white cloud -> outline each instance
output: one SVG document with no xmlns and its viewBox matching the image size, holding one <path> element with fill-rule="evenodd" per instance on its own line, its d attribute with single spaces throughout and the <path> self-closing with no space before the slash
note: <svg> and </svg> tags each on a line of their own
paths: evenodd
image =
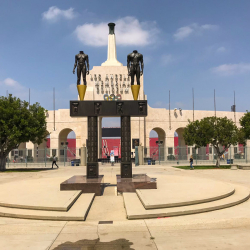
<svg viewBox="0 0 250 250">
<path fill-rule="evenodd" d="M 19 89 L 24 88 L 21 84 L 11 78 L 6 78 L 5 80 L 1 81 L 0 82 L 0 86 L 9 88 L 10 89 L 14 89 L 12 90 L 16 89 Z"/>
<path fill-rule="evenodd" d="M 218 28 L 218 26 L 216 25 L 204 24 L 206 25 L 199 25 L 195 23 L 193 23 L 193 24 L 179 28 L 175 33 L 173 36 L 176 41 L 180 41 L 188 37 L 193 34 L 203 34 L 201 33 L 207 30 L 214 30 Z"/>
<path fill-rule="evenodd" d="M 182 27 L 178 29 L 174 35 L 175 40 L 182 40 L 192 34 L 194 31 L 191 27 L 187 26 L 186 27 Z"/>
<path fill-rule="evenodd" d="M 6 96 L 7 93 L 17 97 L 21 99 L 22 100 L 26 99 L 26 101 L 29 94 L 29 89 L 22 85 L 18 82 L 11 78 L 7 78 L 2 81 L 0 81 L 0 95 L 5 96 Z"/>
<path fill-rule="evenodd" d="M 157 36 L 159 32 L 158 28 L 156 26 L 156 22 L 139 22 L 139 20 L 134 17 L 126 16 L 128 17 L 121 18 L 115 21 L 116 27 L 115 26 L 116 41 L 117 45 L 128 46 L 146 46 L 155 43 L 157 40 Z M 97 24 L 89 23 L 84 24 L 77 27 L 74 32 L 79 40 L 84 44 L 97 47 L 100 46 L 107 46 L 108 38 L 107 39 L 108 32 L 108 28 L 107 23 L 102 23 Z"/>
<path fill-rule="evenodd" d="M 57 6 L 51 6 L 48 11 L 42 13 L 42 17 L 44 20 L 51 21 L 56 21 L 60 19 L 60 18 L 69 19 L 67 20 L 73 19 L 76 15 L 73 8 L 70 8 L 66 10 L 62 10 L 56 7 Z"/>
<path fill-rule="evenodd" d="M 215 51 L 219 53 L 224 53 L 226 50 L 226 48 L 222 46 L 223 47 L 220 47 Z"/>
<path fill-rule="evenodd" d="M 200 26 L 200 29 L 203 30 L 214 30 L 218 28 L 218 26 L 216 25 L 211 25 L 208 24 Z M 198 24 L 197 27 L 199 28 Z"/>
<path fill-rule="evenodd" d="M 225 76 L 228 76 L 233 75 L 246 73 L 250 72 L 250 63 L 241 63 L 237 64 L 224 64 L 217 67 L 212 68 L 211 70 L 213 73 Z"/>
</svg>

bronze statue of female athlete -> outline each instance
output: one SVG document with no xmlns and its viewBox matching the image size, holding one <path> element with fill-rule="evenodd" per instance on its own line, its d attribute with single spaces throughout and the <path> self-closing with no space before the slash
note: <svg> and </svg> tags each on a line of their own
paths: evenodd
<svg viewBox="0 0 250 250">
<path fill-rule="evenodd" d="M 80 99 L 81 101 L 82 99 L 83 101 L 86 90 L 87 85 L 86 78 L 86 73 L 88 76 L 89 72 L 89 61 L 88 56 L 86 53 L 85 55 L 83 51 L 80 51 L 75 57 L 75 62 L 73 70 L 73 74 L 75 74 L 75 69 L 77 66 L 77 86 Z M 81 75 L 82 73 L 83 81 L 83 85 L 80 84 Z"/>
<path fill-rule="evenodd" d="M 135 100 L 137 100 L 140 87 L 140 76 L 143 75 L 144 64 L 143 61 L 143 55 L 137 52 L 139 51 L 135 50 L 132 53 L 128 54 L 127 59 L 127 64 L 128 74 L 131 78 L 131 87 L 134 99 Z M 134 79 L 136 75 L 137 85 L 134 85 Z"/>
</svg>

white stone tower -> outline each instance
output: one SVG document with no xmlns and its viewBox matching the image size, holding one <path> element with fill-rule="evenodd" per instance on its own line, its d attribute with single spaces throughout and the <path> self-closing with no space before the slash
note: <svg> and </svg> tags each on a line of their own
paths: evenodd
<svg viewBox="0 0 250 250">
<path fill-rule="evenodd" d="M 101 66 L 122 66 L 124 65 L 117 60 L 116 45 L 115 33 L 114 31 L 115 23 L 110 23 L 108 24 L 109 28 L 108 43 L 108 48 L 107 59 L 103 64 L 102 62 Z"/>
</svg>

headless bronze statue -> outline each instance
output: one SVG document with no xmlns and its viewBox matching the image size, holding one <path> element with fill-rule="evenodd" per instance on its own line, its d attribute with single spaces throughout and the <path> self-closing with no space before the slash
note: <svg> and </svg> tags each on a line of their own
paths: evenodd
<svg viewBox="0 0 250 250">
<path fill-rule="evenodd" d="M 127 59 L 127 64 L 128 74 L 131 78 L 131 87 L 134 99 L 135 100 L 139 99 L 138 98 L 139 91 L 140 87 L 140 76 L 143 75 L 144 64 L 143 61 L 143 55 L 137 52 L 139 51 L 135 50 L 132 53 L 128 54 Z M 134 79 L 136 75 L 137 85 L 134 85 Z"/>
<path fill-rule="evenodd" d="M 86 84 L 86 73 L 88 76 L 89 72 L 89 61 L 88 56 L 86 53 L 85 55 L 83 51 L 80 51 L 75 57 L 75 62 L 73 70 L 73 74 L 75 74 L 75 69 L 77 66 L 77 85 L 80 85 L 81 72 L 83 77 L 83 82 L 85 86 Z"/>
<path fill-rule="evenodd" d="M 75 69 L 77 66 L 77 87 L 80 99 L 81 100 L 85 99 L 84 98 L 87 86 L 86 77 L 86 73 L 88 76 L 89 72 L 89 61 L 88 56 L 86 53 L 85 55 L 83 51 L 80 51 L 75 57 L 75 62 L 73 70 L 73 74 L 75 74 Z M 83 77 L 83 85 L 80 84 L 81 77 L 81 73 Z"/>
</svg>

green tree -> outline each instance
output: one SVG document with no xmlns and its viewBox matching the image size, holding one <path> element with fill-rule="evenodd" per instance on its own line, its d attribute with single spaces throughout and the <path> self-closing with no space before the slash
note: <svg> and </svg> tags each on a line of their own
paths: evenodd
<svg viewBox="0 0 250 250">
<path fill-rule="evenodd" d="M 245 140 L 250 139 L 250 112 L 247 111 L 249 110 L 247 110 L 243 117 L 240 118 L 240 124 L 242 128 L 242 133 L 244 133 L 244 135 L 243 135 L 245 139 Z"/>
<path fill-rule="evenodd" d="M 29 106 L 29 103 L 25 101 L 21 101 L 19 98 L 13 97 L 11 94 L 7 97 L 0 96 L 0 169 L 1 171 L 5 170 L 6 164 L 6 158 L 11 150 L 15 149 L 19 147 L 20 143 L 31 141 L 34 143 L 40 144 L 47 136 L 46 125 L 46 116 L 45 114 L 46 110 L 37 103 Z"/>
<path fill-rule="evenodd" d="M 189 123 L 184 130 L 183 136 L 186 144 L 192 146 L 194 144 L 196 148 L 205 147 L 208 143 L 214 147 L 217 157 L 216 167 L 220 167 L 220 158 L 224 153 L 231 145 L 235 145 L 239 142 L 243 143 L 242 131 L 239 129 L 237 127 L 232 120 L 226 117 L 222 118 L 214 117 L 208 117 L 192 122 L 189 121 Z"/>
</svg>

